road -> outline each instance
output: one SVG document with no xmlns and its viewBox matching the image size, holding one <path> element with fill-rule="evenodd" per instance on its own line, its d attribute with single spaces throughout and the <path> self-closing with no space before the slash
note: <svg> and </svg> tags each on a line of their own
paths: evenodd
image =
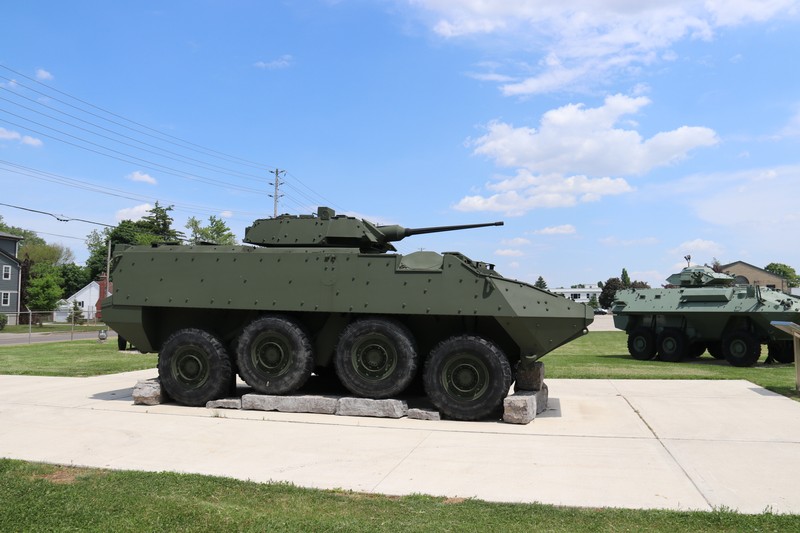
<svg viewBox="0 0 800 533">
<path fill-rule="evenodd" d="M 58 342 L 74 340 L 94 340 L 98 339 L 98 331 L 79 331 L 72 334 L 69 332 L 34 332 L 29 335 L 28 333 L 0 333 L 0 346 L 16 345 L 33 343 L 54 342 Z M 116 333 L 110 330 L 108 332 L 108 338 L 112 341 L 116 339 Z"/>
</svg>

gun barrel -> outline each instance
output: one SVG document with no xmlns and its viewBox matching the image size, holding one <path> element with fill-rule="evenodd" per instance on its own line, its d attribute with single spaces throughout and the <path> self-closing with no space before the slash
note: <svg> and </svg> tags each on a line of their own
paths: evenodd
<svg viewBox="0 0 800 533">
<path fill-rule="evenodd" d="M 497 222 L 473 224 L 461 225 L 443 226 L 416 228 L 405 228 L 401 226 L 392 225 L 384 226 L 379 226 L 376 228 L 383 236 L 385 242 L 399 241 L 406 237 L 416 235 L 460 230 L 492 226 L 501 226 L 505 224 L 502 220 Z"/>
</svg>

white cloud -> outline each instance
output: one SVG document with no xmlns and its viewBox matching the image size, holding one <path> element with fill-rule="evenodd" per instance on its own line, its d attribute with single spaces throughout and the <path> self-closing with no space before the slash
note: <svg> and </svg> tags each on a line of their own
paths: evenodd
<svg viewBox="0 0 800 533">
<path fill-rule="evenodd" d="M 697 255 L 703 257 L 720 256 L 724 251 L 723 246 L 713 241 L 697 238 L 690 241 L 686 241 L 682 243 L 668 252 L 672 255 Z"/>
<path fill-rule="evenodd" d="M 686 157 L 691 149 L 717 144 L 718 138 L 713 130 L 703 127 L 682 126 L 674 130 L 658 133 L 646 140 L 635 130 L 622 128 L 618 124 L 623 117 L 637 113 L 651 101 L 645 96 L 633 97 L 618 94 L 606 97 L 602 106 L 588 109 L 582 104 L 570 104 L 548 111 L 541 116 L 538 129 L 524 126 L 518 127 L 500 122 L 492 122 L 487 127 L 488 133 L 474 141 L 475 153 L 487 156 L 495 160 L 498 165 L 522 167 L 535 172 L 575 173 L 597 175 L 632 175 L 645 173 L 655 167 L 667 165 Z"/>
<path fill-rule="evenodd" d="M 517 237 L 518 238 L 506 239 L 501 240 L 501 244 L 509 246 L 518 246 L 530 244 L 530 242 L 528 239 Z"/>
<path fill-rule="evenodd" d="M 147 183 L 153 185 L 157 185 L 157 180 L 148 174 L 139 171 L 135 171 L 125 177 L 127 179 L 136 182 L 140 182 Z"/>
<path fill-rule="evenodd" d="M 49 81 L 54 79 L 54 77 L 51 73 L 46 70 L 42 69 L 37 69 L 36 74 L 36 79 L 40 81 Z"/>
<path fill-rule="evenodd" d="M 293 62 L 293 58 L 290 54 L 285 54 L 276 59 L 268 61 L 259 61 L 254 64 L 256 68 L 268 70 L 275 70 L 279 69 L 288 68 Z"/>
<path fill-rule="evenodd" d="M 562 225 L 548 227 L 544 228 L 534 231 L 535 234 L 546 235 L 565 235 L 572 234 L 576 233 L 576 228 L 570 224 L 566 224 Z"/>
<path fill-rule="evenodd" d="M 220 213 L 220 217 L 225 218 L 230 218 L 233 216 L 233 212 L 229 210 L 225 210 Z"/>
<path fill-rule="evenodd" d="M 515 249 L 498 249 L 493 253 L 500 256 L 515 257 L 519 257 L 525 255 L 522 251 Z"/>
<path fill-rule="evenodd" d="M 0 127 L 0 141 L 4 140 L 15 141 L 28 146 L 39 147 L 43 145 L 43 143 L 40 139 L 25 135 L 23 135 L 16 131 L 10 130 Z"/>
<path fill-rule="evenodd" d="M 154 207 L 150 204 L 146 203 L 129 208 L 125 208 L 120 210 L 115 213 L 115 218 L 117 222 L 124 220 L 130 220 L 135 221 L 140 219 L 147 215 L 149 211 Z"/>
<path fill-rule="evenodd" d="M 669 1 L 616 0 L 603 3 L 600 10 L 592 0 L 522 0 L 493 2 L 474 0 L 408 0 L 411 4 L 432 18 L 430 25 L 435 33 L 447 39 L 475 39 L 489 34 L 501 37 L 515 49 L 540 57 L 534 73 L 524 72 L 526 79 L 520 82 L 508 83 L 502 79 L 497 79 L 505 95 L 525 95 L 545 93 L 590 84 L 602 83 L 605 79 L 660 60 L 673 61 L 676 57 L 673 46 L 687 39 L 712 39 L 716 29 L 750 23 L 761 23 L 797 12 L 798 0 L 679 0 Z"/>
</svg>

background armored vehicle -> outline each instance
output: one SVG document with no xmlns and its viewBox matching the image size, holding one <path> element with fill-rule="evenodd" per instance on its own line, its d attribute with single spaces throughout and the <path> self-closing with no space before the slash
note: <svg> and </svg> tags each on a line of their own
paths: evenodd
<svg viewBox="0 0 800 533">
<path fill-rule="evenodd" d="M 169 396 L 186 405 L 200 405 L 227 394 L 236 373 L 258 393 L 285 394 L 300 389 L 315 369 L 321 373 L 334 369 L 341 383 L 355 395 L 372 398 L 387 398 L 401 393 L 420 370 L 427 397 L 442 413 L 457 419 L 480 419 L 498 407 L 510 388 L 516 363 L 529 363 L 584 333 L 594 317 L 586 306 L 500 275 L 491 264 L 472 260 L 459 253 L 416 252 L 401 256 L 390 243 L 412 235 L 503 224 L 499 223 L 414 229 L 391 225 L 379 226 L 348 216 L 337 216 L 331 208 L 319 208 L 316 215 L 284 216 L 258 220 L 246 230 L 243 246 L 191 245 L 134 246 L 115 251 L 112 262 L 113 294 L 102 303 L 104 321 L 143 352 L 159 352 L 159 376 Z"/>
<path fill-rule="evenodd" d="M 706 350 L 717 359 L 726 359 L 732 366 L 753 366 L 759 359 L 762 345 L 767 343 L 770 357 L 781 363 L 790 363 L 794 360 L 792 338 L 770 325 L 771 320 L 800 322 L 800 299 L 778 291 L 753 285 L 733 285 L 734 278 L 730 275 L 715 273 L 710 267 L 686 267 L 666 280 L 676 288 L 650 289 L 634 289 L 618 291 L 612 308 L 615 326 L 628 334 L 628 348 L 631 355 L 640 360 L 660 359 L 673 362 L 702 355 Z"/>
</svg>

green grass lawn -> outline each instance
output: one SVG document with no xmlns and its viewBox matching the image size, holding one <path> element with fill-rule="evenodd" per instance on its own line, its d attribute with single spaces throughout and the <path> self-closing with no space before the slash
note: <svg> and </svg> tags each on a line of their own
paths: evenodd
<svg viewBox="0 0 800 533">
<path fill-rule="evenodd" d="M 263 484 L 206 476 L 165 473 L 124 472 L 66 467 L 0 459 L 0 530 L 5 531 L 294 531 L 399 531 L 403 532 L 454 531 L 484 532 L 577 531 L 726 531 L 800 531 L 800 515 L 743 515 L 729 511 L 699 512 L 648 511 L 593 508 L 582 509 L 535 504 L 503 504 L 463 499 L 422 496 L 393 497 L 341 491 L 312 490 L 279 483 Z"/>
<path fill-rule="evenodd" d="M 628 354 L 625 334 L 620 331 L 591 333 L 554 351 L 543 358 L 546 378 L 572 378 L 595 379 L 599 378 L 628 379 L 743 379 L 799 401 L 800 397 L 795 387 L 796 374 L 794 364 L 764 364 L 766 357 L 766 347 L 759 363 L 753 367 L 743 368 L 733 367 L 723 360 L 716 360 L 706 353 L 699 358 L 676 363 L 668 363 L 656 360 L 650 361 L 637 361 Z"/>
<path fill-rule="evenodd" d="M 0 346 L 0 374 L 80 377 L 115 373 L 152 368 L 157 366 L 157 356 L 153 354 L 143 354 L 119 351 L 115 340 L 102 343 L 94 340 L 40 343 L 6 346 Z"/>
<path fill-rule="evenodd" d="M 502 504 L 423 496 L 393 497 L 350 492 L 303 489 L 284 484 L 259 484 L 206 476 L 165 473 L 122 472 L 54 466 L 0 459 L 0 531 L 36 530 L 139 531 L 169 530 L 192 531 L 509 531 L 800 531 L 800 515 L 744 515 L 724 510 L 705 512 L 645 511 L 596 508 L 584 509 L 532 504 Z M 546 378 L 633 379 L 744 379 L 797 399 L 794 365 L 764 365 L 763 361 L 753 368 L 736 368 L 707 356 L 685 363 L 641 362 L 627 355 L 626 338 L 623 332 L 596 332 L 564 346 L 544 358 Z M 118 352 L 115 342 L 78 341 L 0 347 L 0 374 L 85 376 L 156 367 L 156 356 Z"/>
<path fill-rule="evenodd" d="M 35 325 L 6 325 L 0 332 L 0 336 L 7 333 L 29 333 L 29 331 L 33 333 L 64 332 L 69 332 L 73 330 L 72 324 L 62 324 L 46 323 L 41 326 Z M 108 326 L 101 324 L 94 324 L 74 325 L 74 331 L 98 331 L 102 329 L 108 329 Z"/>
</svg>

